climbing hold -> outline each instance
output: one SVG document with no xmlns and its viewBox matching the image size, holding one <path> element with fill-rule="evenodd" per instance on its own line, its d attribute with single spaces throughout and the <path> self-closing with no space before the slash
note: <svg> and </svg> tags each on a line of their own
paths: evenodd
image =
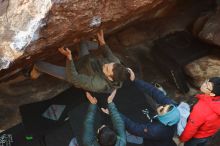
<svg viewBox="0 0 220 146">
<path fill-rule="evenodd" d="M 94 16 L 90 22 L 90 25 L 88 26 L 93 27 L 99 27 L 101 24 L 101 17 L 99 16 Z"/>
</svg>

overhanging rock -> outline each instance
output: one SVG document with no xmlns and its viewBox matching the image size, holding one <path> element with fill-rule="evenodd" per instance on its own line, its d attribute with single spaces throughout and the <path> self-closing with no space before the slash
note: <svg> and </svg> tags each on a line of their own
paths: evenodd
<svg viewBox="0 0 220 146">
<path fill-rule="evenodd" d="M 42 1 L 32 0 L 20 0 L 18 1 L 5 0 L 1 1 L 0 22 L 0 31 L 1 35 L 0 40 L 0 75 L 1 77 L 7 73 L 17 69 L 22 68 L 26 65 L 31 64 L 35 61 L 41 59 L 48 59 L 53 56 L 57 55 L 57 48 L 64 45 L 74 45 L 73 39 L 80 37 L 88 36 L 94 33 L 98 28 L 90 25 L 98 26 L 100 21 L 102 23 L 102 27 L 110 32 L 115 30 L 144 16 L 148 19 L 159 17 L 163 15 L 174 6 L 176 1 L 160 0 L 46 0 Z M 92 20 L 96 20 L 94 24 Z"/>
<path fill-rule="evenodd" d="M 41 26 L 42 24 L 42 20 L 46 15 L 50 9 L 52 5 L 51 0 L 39 1 L 33 0 L 13 1 L 5 0 L 0 2 L 1 4 L 0 21 L 1 25 L 0 29 L 1 35 L 1 39 L 0 37 L 1 42 L 0 46 L 1 50 L 0 54 L 1 58 L 0 63 L 0 70 L 8 68 L 9 64 L 17 58 L 21 56 L 22 55 L 25 48 L 33 41 L 38 39 L 38 36 L 36 32 Z"/>
</svg>

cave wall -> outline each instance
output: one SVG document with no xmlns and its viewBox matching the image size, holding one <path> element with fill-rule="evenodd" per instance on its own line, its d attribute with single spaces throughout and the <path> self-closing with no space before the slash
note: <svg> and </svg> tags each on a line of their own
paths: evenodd
<svg viewBox="0 0 220 146">
<path fill-rule="evenodd" d="M 42 1 L 32 0 L 24 0 L 16 1 L 4 0 L 0 2 L 0 10 L 1 8 L 0 15 L 0 50 L 0 70 L 8 68 L 11 62 L 12 62 L 23 54 L 25 48 L 33 41 L 39 38 L 38 34 L 36 32 L 42 24 L 42 20 L 46 15 L 50 9 L 53 3 L 49 0 Z"/>
<path fill-rule="evenodd" d="M 217 0 L 215 8 L 212 10 L 201 13 L 199 17 L 194 21 L 192 28 L 192 32 L 194 36 L 211 45 L 212 45 L 212 51 L 206 56 L 192 62 L 187 65 L 186 65 L 184 69 L 186 73 L 190 78 L 191 82 L 193 86 L 199 88 L 204 80 L 214 76 L 220 76 L 220 67 L 219 69 L 220 61 L 220 1 L 218 0 Z"/>
</svg>

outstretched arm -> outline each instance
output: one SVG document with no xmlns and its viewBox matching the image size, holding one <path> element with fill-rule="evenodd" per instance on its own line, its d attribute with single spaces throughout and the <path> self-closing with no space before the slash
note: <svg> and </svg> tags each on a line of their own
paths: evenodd
<svg viewBox="0 0 220 146">
<path fill-rule="evenodd" d="M 83 139 L 83 143 L 85 146 L 89 146 L 95 143 L 96 143 L 96 135 L 94 127 L 95 117 L 95 116 L 97 109 L 97 99 L 94 97 L 88 92 L 86 92 L 86 96 L 90 103 L 88 110 L 88 112 L 86 116 L 86 118 L 84 122 Z"/>
<path fill-rule="evenodd" d="M 146 94 L 147 94 L 155 99 L 157 103 L 162 104 L 172 104 L 176 105 L 177 103 L 165 95 L 164 94 L 164 93 L 155 87 L 153 85 L 146 82 L 142 80 L 135 80 L 135 84 L 139 90 Z"/>
<path fill-rule="evenodd" d="M 103 55 L 111 61 L 116 63 L 120 63 L 119 59 L 114 55 L 109 47 L 106 43 L 104 38 L 104 34 L 102 28 L 97 34 L 98 42 L 99 40 L 100 47 L 103 51 Z"/>
<path fill-rule="evenodd" d="M 97 109 L 97 108 L 96 104 L 90 104 L 88 110 L 88 114 L 87 112 L 86 118 L 84 122 L 83 138 L 83 144 L 86 146 L 91 146 L 91 144 L 93 144 L 96 140 L 96 135 L 94 127 L 95 116 Z"/>
<path fill-rule="evenodd" d="M 116 142 L 120 145 L 118 146 L 126 146 L 126 139 L 125 128 L 124 123 L 114 103 L 113 102 L 114 96 L 115 98 L 116 90 L 114 90 L 108 98 L 108 109 L 103 109 L 102 107 L 102 111 L 105 112 L 105 113 L 110 115 L 114 128 L 115 129 L 117 134 L 119 137 L 118 141 Z"/>
<path fill-rule="evenodd" d="M 145 138 L 154 140 L 171 139 L 173 136 L 175 129 L 175 128 L 168 127 L 161 124 L 157 122 L 151 122 L 153 123 L 147 122 L 144 124 L 138 123 L 131 120 L 124 115 L 122 113 L 121 116 L 124 121 L 126 129 L 129 133 L 133 134 L 133 135 Z"/>
</svg>

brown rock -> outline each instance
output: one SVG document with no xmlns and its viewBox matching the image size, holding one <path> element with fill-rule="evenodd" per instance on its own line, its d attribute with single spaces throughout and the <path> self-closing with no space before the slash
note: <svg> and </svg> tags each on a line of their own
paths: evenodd
<svg viewBox="0 0 220 146">
<path fill-rule="evenodd" d="M 125 29 L 125 30 L 119 33 L 118 32 L 118 36 L 117 34 L 119 40 L 122 45 L 126 47 L 136 45 L 139 43 L 140 43 L 146 39 L 146 33 L 143 31 L 141 31 L 133 27 L 128 28 L 130 29 Z"/>
<path fill-rule="evenodd" d="M 170 29 L 173 31 L 183 30 L 189 22 L 195 19 L 202 8 L 207 2 L 203 0 L 201 2 L 202 7 L 189 7 L 188 11 L 176 13 L 176 1 L 156 0 L 120 0 L 116 1 L 108 0 L 99 0 L 75 1 L 69 0 L 55 1 L 47 0 L 38 2 L 33 0 L 28 1 L 24 0 L 13 2 L 8 0 L 4 0 L 0 4 L 3 9 L 0 16 L 0 66 L 0 75 L 1 77 L 19 68 L 23 68 L 32 64 L 37 60 L 47 60 L 55 62 L 64 62 L 64 58 L 61 57 L 56 49 L 61 46 L 74 46 L 75 42 L 73 41 L 75 38 L 88 37 L 94 34 L 97 29 L 98 28 L 90 27 L 91 20 L 95 17 L 100 17 L 102 22 L 102 28 L 104 28 L 108 34 L 117 30 L 129 24 L 136 22 L 138 19 L 143 20 L 151 20 L 155 18 L 163 18 L 158 21 L 149 21 L 143 28 L 149 28 L 149 32 L 141 32 L 140 30 L 135 34 L 138 37 L 137 42 L 132 41 L 131 44 L 135 44 L 143 39 L 144 36 L 148 35 L 148 40 L 157 37 L 159 37 L 171 32 Z M 168 19 L 164 17 L 173 12 L 172 17 Z M 132 39 L 126 41 L 124 38 L 123 42 L 126 46 Z M 191 5 L 191 1 L 188 1 L 186 5 Z M 9 2 L 8 8 L 5 2 Z"/>
<path fill-rule="evenodd" d="M 185 66 L 185 71 L 188 76 L 192 79 L 191 82 L 194 86 L 199 87 L 201 86 L 202 82 L 204 82 L 204 80 L 209 78 L 212 77 L 216 76 L 220 76 L 220 68 L 219 70 L 220 64 L 220 56 L 216 56 L 213 55 L 209 56 L 203 57 L 192 62 Z"/>
<path fill-rule="evenodd" d="M 0 70 L 10 67 L 24 66 L 24 63 L 18 63 L 24 61 L 27 56 L 32 56 L 30 60 L 26 64 L 34 62 L 36 59 L 44 59 L 58 54 L 55 49 L 63 45 L 74 45 L 73 39 L 79 37 L 84 36 L 89 36 L 95 32 L 98 29 L 90 26 L 92 20 L 96 17 L 100 18 L 102 23 L 102 27 L 108 29 L 109 31 L 117 29 L 139 18 L 148 11 L 155 9 L 163 3 L 163 6 L 172 4 L 176 2 L 166 2 L 163 0 L 121 0 L 98 0 L 74 1 L 70 0 L 54 1 L 49 0 L 39 1 L 29 0 L 31 1 L 22 0 L 14 2 L 6 0 L 0 2 L 3 9 L 0 13 L 0 32 L 2 37 L 0 39 L 1 44 L 0 45 L 2 52 L 0 52 Z M 13 61 L 16 59 L 16 64 L 9 64 Z"/>
<path fill-rule="evenodd" d="M 205 15 L 204 15 L 200 17 L 194 22 L 192 32 L 194 36 L 197 36 L 198 34 L 203 28 L 205 24 L 209 18 L 211 14 L 210 13 Z"/>
<path fill-rule="evenodd" d="M 199 37 L 204 40 L 212 44 L 214 44 L 220 46 L 220 26 L 219 28 L 220 24 L 220 5 L 219 7 L 214 15 L 211 16 L 205 24 L 203 28 L 199 33 Z"/>
<path fill-rule="evenodd" d="M 11 127 L 13 125 L 15 125 L 21 122 L 21 119 L 19 110 L 19 106 L 26 104 L 35 102 L 45 100 L 52 98 L 61 92 L 65 90 L 70 87 L 67 83 L 60 80 L 52 77 L 48 77 L 47 75 L 42 75 L 36 80 L 32 80 L 22 77 L 24 76 L 19 76 L 14 79 L 4 83 L 1 83 L 0 86 L 0 129 L 7 129 Z"/>
</svg>

